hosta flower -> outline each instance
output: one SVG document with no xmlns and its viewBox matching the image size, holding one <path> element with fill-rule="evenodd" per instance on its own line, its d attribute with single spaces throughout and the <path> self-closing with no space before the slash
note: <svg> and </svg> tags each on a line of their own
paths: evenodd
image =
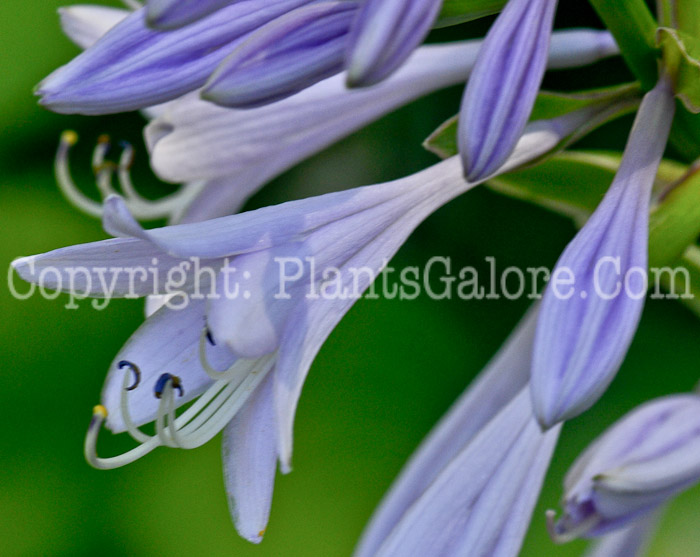
<svg viewBox="0 0 700 557">
<path fill-rule="evenodd" d="M 669 133 L 674 111 L 673 92 L 663 78 L 656 87 L 645 96 L 636 118 L 620 167 L 608 192 L 590 219 L 567 247 L 557 263 L 554 274 L 563 273 L 566 284 L 551 281 L 544 296 L 533 357 L 532 389 L 535 412 L 541 424 L 546 427 L 579 414 L 588 408 L 600 397 L 614 377 L 631 342 L 641 314 L 646 294 L 648 227 L 651 190 Z"/>
<path fill-rule="evenodd" d="M 135 222 L 119 196 L 106 199 L 103 218 L 106 230 L 118 238 L 59 250 L 13 262 L 20 276 L 48 288 L 69 291 L 73 296 L 98 298 L 170 295 L 170 302 L 150 316 L 115 358 L 86 440 L 86 456 L 95 467 L 108 468 L 129 463 L 161 445 L 192 449 L 208 441 L 240 413 L 254 392 L 254 402 L 226 433 L 236 439 L 250 435 L 265 435 L 259 444 L 251 441 L 228 452 L 227 475 L 236 502 L 234 516 L 266 518 L 274 473 L 271 450 L 287 472 L 291 466 L 293 418 L 301 388 L 315 354 L 340 319 L 414 229 L 428 215 L 450 199 L 476 185 L 464 181 L 458 159 L 454 157 L 413 176 L 388 183 L 340 192 L 213 220 L 146 231 Z M 591 115 L 585 111 L 550 122 L 535 123 L 502 171 L 506 172 L 553 149 Z M 122 456 L 100 459 L 95 449 L 98 432 L 104 421 L 113 432 L 128 431 L 140 445 Z M 246 538 L 255 540 L 266 525 L 244 518 L 237 524 Z M 234 474 L 234 465 L 244 470 L 257 469 L 254 488 Z M 156 435 L 145 435 L 137 426 L 155 421 Z M 177 406 L 194 401 L 183 413 L 176 415 Z"/>
<path fill-rule="evenodd" d="M 566 476 L 563 501 L 564 515 L 554 524 L 554 512 L 549 512 L 550 530 L 555 540 L 563 542 L 582 536 L 598 536 L 630 525 L 632 521 L 639 520 L 676 494 L 700 481 L 700 395 L 690 394 L 668 396 L 646 403 L 625 416 L 594 441 L 579 458 Z"/>
<path fill-rule="evenodd" d="M 376 512 L 356 551 L 357 557 L 420 554 L 432 555 L 513 556 L 519 552 L 558 434 L 558 428 L 543 434 L 535 423 L 527 393 L 529 366 L 537 314 L 532 309 L 494 359 L 434 429 L 413 456 Z"/>
<path fill-rule="evenodd" d="M 350 86 L 366 86 L 375 84 L 384 79 L 398 68 L 423 41 L 431 28 L 440 10 L 442 0 L 365 0 L 352 27 L 350 40 L 347 52 L 347 81 Z"/>
<path fill-rule="evenodd" d="M 474 180 L 486 176 L 502 165 L 514 148 L 530 116 L 545 71 L 546 59 L 556 4 L 556 0 L 510 0 L 487 35 L 465 92 L 461 110 L 459 137 L 459 146 L 467 179 Z"/>
<path fill-rule="evenodd" d="M 170 218 L 172 222 L 191 222 L 235 213 L 251 194 L 285 170 L 386 113 L 418 97 L 438 89 L 464 81 L 475 61 L 482 41 L 466 41 L 455 43 L 420 47 L 396 74 L 372 88 L 347 91 L 341 75 L 327 79 L 285 100 L 255 109 L 241 110 L 225 109 L 200 100 L 196 92 L 146 111 L 154 119 L 145 131 L 153 168 L 160 177 L 168 181 L 191 183 L 177 195 L 155 203 L 132 197 L 125 198 L 130 209 L 138 218 Z M 558 68 L 586 64 L 617 52 L 609 33 L 579 29 L 553 33 L 548 63 L 549 67 Z M 130 12 L 97 6 L 75 6 L 61 10 L 61 21 L 65 32 L 80 46 L 87 47 Z M 61 184 L 67 197 L 81 209 L 93 215 L 101 215 L 101 205 L 85 197 L 73 183 L 67 168 L 68 142 L 59 156 Z M 124 156 L 124 171 L 130 165 L 130 157 Z M 124 181 L 129 174 L 121 171 L 118 176 Z"/>
</svg>

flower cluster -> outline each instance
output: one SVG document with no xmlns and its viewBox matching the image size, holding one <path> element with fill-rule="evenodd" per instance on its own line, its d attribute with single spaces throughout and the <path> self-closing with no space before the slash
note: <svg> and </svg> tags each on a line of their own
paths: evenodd
<svg viewBox="0 0 700 557">
<path fill-rule="evenodd" d="M 85 51 L 42 81 L 36 90 L 42 105 L 58 113 L 95 115 L 140 110 L 148 121 L 144 133 L 153 171 L 163 179 L 183 185 L 176 193 L 153 202 L 139 195 L 129 175 L 134 149 L 126 144 L 118 163 L 107 162 L 108 140 L 97 142 L 92 163 L 102 203 L 85 196 L 72 180 L 68 159 L 76 134 L 64 133 L 56 160 L 57 180 L 66 197 L 82 211 L 98 217 L 114 239 L 74 246 L 15 260 L 14 269 L 26 281 L 95 298 L 140 296 L 147 299 L 147 319 L 115 357 L 85 439 L 85 457 L 95 468 L 111 468 L 130 463 L 160 446 L 194 449 L 223 431 L 225 480 L 235 526 L 245 539 L 258 543 L 267 527 L 277 462 L 285 473 L 291 470 L 294 416 L 306 375 L 323 343 L 358 297 L 318 296 L 318 292 L 364 291 L 422 220 L 455 197 L 526 166 L 544 164 L 572 142 L 614 118 L 638 109 L 628 142 L 609 188 L 559 259 L 555 272 L 576 278 L 576 295 L 561 296 L 554 279 L 498 354 L 424 442 L 381 504 L 358 545 L 357 556 L 449 555 L 510 556 L 518 554 L 563 424 L 593 406 L 614 378 L 632 340 L 642 312 L 649 259 L 650 211 L 674 201 L 693 171 L 658 192 L 658 174 L 676 111 L 675 96 L 687 99 L 688 73 L 667 50 L 652 50 L 654 78 L 638 74 L 640 83 L 564 96 L 539 91 L 545 70 L 583 66 L 622 52 L 635 74 L 643 65 L 611 11 L 610 32 L 585 29 L 553 30 L 557 0 L 512 0 L 496 3 L 501 11 L 484 39 L 422 45 L 431 29 L 452 21 L 441 16 L 446 0 L 149 0 L 126 9 L 81 5 L 61 10 L 62 29 Z M 642 406 L 601 436 L 580 458 L 567 477 L 563 518 L 548 517 L 554 541 L 603 536 L 594 550 L 600 555 L 633 555 L 641 547 L 657 509 L 673 495 L 700 480 L 700 397 L 691 394 L 666 397 Z M 249 196 L 285 170 L 392 110 L 441 88 L 466 83 L 459 117 L 441 127 L 426 143 L 446 160 L 405 178 L 238 213 Z M 99 457 L 95 446 L 103 425 L 115 433 L 128 432 L 137 446 L 117 457 Z M 279 263 L 302 260 L 291 284 L 280 285 Z M 180 271 L 179 293 L 164 288 L 173 268 Z M 138 220 L 167 219 L 168 226 L 146 230 Z M 231 294 L 231 276 L 242 277 L 245 292 Z M 167 302 L 178 293 L 191 298 L 181 309 Z M 684 245 L 684 250 L 700 231 L 683 229 Z M 555 105 L 543 114 L 536 106 L 544 98 Z M 151 436 L 140 428 L 151 422 L 156 430 Z M 461 21 L 485 15 L 464 11 Z M 133 280 L 147 268 L 150 280 Z M 187 263 L 194 258 L 207 268 L 194 268 Z"/>
</svg>

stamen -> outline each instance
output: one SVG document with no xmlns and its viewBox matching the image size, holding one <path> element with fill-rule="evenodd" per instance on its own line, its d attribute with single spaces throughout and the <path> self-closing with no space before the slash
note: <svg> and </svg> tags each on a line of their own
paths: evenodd
<svg viewBox="0 0 700 557">
<path fill-rule="evenodd" d="M 85 442 L 85 455 L 88 462 L 96 468 L 107 469 L 119 467 L 134 461 L 161 445 L 187 449 L 199 447 L 217 435 L 243 406 L 253 392 L 274 366 L 276 354 L 272 353 L 256 360 L 239 360 L 217 380 L 178 417 L 176 413 L 175 390 L 179 390 L 179 397 L 184 395 L 181 379 L 166 372 L 159 377 L 154 388 L 155 395 L 160 401 L 155 422 L 156 436 L 147 436 L 136 428 L 129 414 L 127 404 L 127 392 L 134 368 L 139 369 L 136 365 L 127 361 L 119 367 L 126 370 L 124 377 L 121 402 L 122 416 L 127 429 L 134 439 L 141 444 L 127 453 L 111 458 L 101 458 L 97 456 L 96 445 L 99 432 L 108 412 L 101 406 L 95 409 Z"/>
<path fill-rule="evenodd" d="M 123 421 L 128 432 L 137 443 L 145 443 L 153 438 L 152 437 L 140 431 L 131 418 L 128 407 L 127 392 L 130 390 L 128 386 L 130 376 L 128 371 L 134 368 L 138 369 L 138 367 L 126 361 L 122 361 L 119 365 L 120 369 L 127 366 L 128 370 L 124 375 L 120 399 L 120 408 Z M 126 363 L 126 366 L 122 366 L 122 363 Z M 140 382 L 140 375 L 139 377 L 139 384 Z"/>
<path fill-rule="evenodd" d="M 550 537 L 554 543 L 559 544 L 567 543 L 580 537 L 598 524 L 601 519 L 597 514 L 593 514 L 571 529 L 560 528 L 557 524 L 556 519 L 556 513 L 553 509 L 545 512 L 547 531 Z"/>
<path fill-rule="evenodd" d="M 104 421 L 107 415 L 107 411 L 103 406 L 99 405 L 94 407 L 93 414 L 85 441 L 84 452 L 87 461 L 94 467 L 100 469 L 111 469 L 123 466 L 137 460 L 157 447 L 159 445 L 152 441 L 142 444 L 132 450 L 117 457 L 109 458 L 101 458 L 97 455 L 96 446 L 98 435 Z"/>
<path fill-rule="evenodd" d="M 139 368 L 134 364 L 125 360 L 119 361 L 118 368 L 120 369 L 129 368 L 134 375 L 134 383 L 130 386 L 125 389 L 127 391 L 131 391 L 137 388 L 140 383 L 141 379 L 141 372 Z"/>
<path fill-rule="evenodd" d="M 216 369 L 209 363 L 206 352 L 207 341 L 209 343 L 210 332 L 208 328 L 204 328 L 200 337 L 199 348 L 199 354 L 200 364 L 209 377 L 214 380 L 220 380 L 225 379 L 232 380 L 233 376 L 240 373 L 240 362 L 246 360 L 236 360 L 228 369 L 221 371 Z"/>
<path fill-rule="evenodd" d="M 134 148 L 124 141 L 119 165 L 105 159 L 110 149 L 110 136 L 104 135 L 99 137 L 92 156 L 92 167 L 98 191 L 103 199 L 110 195 L 118 193 L 112 185 L 113 174 L 117 171 L 119 183 L 129 210 L 137 219 L 148 220 L 165 218 L 176 219 L 182 214 L 204 186 L 205 182 L 186 184 L 177 192 L 156 201 L 152 201 L 139 195 L 134 186 L 130 176 L 130 170 L 134 157 Z M 84 194 L 76 185 L 71 176 L 68 157 L 70 149 L 79 140 L 76 132 L 68 130 L 62 134 L 55 160 L 55 174 L 60 189 L 69 202 L 82 211 L 94 217 L 100 218 L 102 214 L 102 205 Z"/>
<path fill-rule="evenodd" d="M 69 164 L 69 150 L 78 142 L 78 136 L 76 132 L 68 130 L 62 133 L 55 161 L 55 171 L 57 182 L 61 191 L 68 201 L 79 209 L 88 214 L 95 217 L 100 217 L 102 213 L 102 208 L 100 204 L 84 195 L 75 184 L 71 176 Z"/>
</svg>

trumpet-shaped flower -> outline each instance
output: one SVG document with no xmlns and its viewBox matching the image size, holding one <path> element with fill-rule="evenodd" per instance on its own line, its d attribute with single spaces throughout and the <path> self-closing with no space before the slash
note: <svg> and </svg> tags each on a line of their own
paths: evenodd
<svg viewBox="0 0 700 557">
<path fill-rule="evenodd" d="M 649 402 L 629 413 L 599 437 L 577 460 L 565 478 L 564 514 L 555 524 L 553 510 L 548 513 L 551 534 L 556 541 L 564 542 L 582 536 L 597 536 L 628 526 L 632 521 L 640 519 L 679 492 L 700 481 L 700 399 L 697 394 L 669 396 Z"/>
<path fill-rule="evenodd" d="M 489 31 L 467 86 L 462 104 L 459 133 L 459 146 L 464 165 L 465 174 L 469 180 L 476 180 L 491 173 L 505 161 L 515 146 L 530 116 L 545 71 L 546 59 L 557 0 L 510 0 Z"/>
<path fill-rule="evenodd" d="M 398 68 L 423 41 L 431 28 L 440 10 L 442 0 L 365 0 L 352 27 L 346 61 L 347 71 L 347 81 L 350 86 L 363 86 L 374 85 L 387 77 Z"/>
<path fill-rule="evenodd" d="M 113 363 L 86 439 L 86 457 L 96 467 L 109 468 L 126 464 L 163 445 L 190 449 L 205 443 L 243 410 L 253 393 L 260 393 L 229 435 L 237 438 L 273 425 L 274 433 L 248 450 L 228 450 L 227 463 L 247 469 L 269 460 L 271 442 L 285 472 L 290 469 L 293 419 L 302 385 L 315 354 L 337 323 L 419 223 L 443 203 L 476 185 L 463 180 L 459 160 L 455 157 L 410 177 L 384 184 L 334 193 L 219 219 L 146 231 L 135 222 L 119 196 L 106 199 L 103 218 L 106 230 L 118 238 L 62 249 L 13 262 L 20 276 L 48 288 L 68 291 L 79 297 L 111 298 L 167 294 L 171 301 L 151 315 L 120 352 Z M 564 132 L 572 133 L 591 114 L 578 112 L 575 116 L 534 125 L 501 171 L 505 172 L 539 157 L 560 144 Z M 111 458 L 99 458 L 95 448 L 98 433 L 104 421 L 113 432 L 128 431 L 140 445 L 126 454 Z M 252 493 L 245 482 L 227 472 L 230 484 L 244 504 L 235 506 L 234 517 L 246 507 L 245 516 L 266 517 L 265 497 L 258 507 L 247 499 Z M 275 470 L 261 465 L 259 489 L 269 494 Z M 244 521 L 248 540 L 265 527 Z M 156 435 L 148 436 L 137 427 L 155 420 Z M 178 405 L 194 402 L 178 416 Z M 262 385 L 270 376 L 272 395 Z M 265 413 L 267 420 L 249 417 Z"/>
<path fill-rule="evenodd" d="M 541 424 L 546 427 L 579 414 L 588 408 L 600 397 L 614 377 L 631 342 L 641 314 L 646 294 L 648 228 L 651 191 L 669 133 L 674 111 L 673 91 L 663 78 L 656 87 L 645 96 L 632 129 L 619 170 L 608 192 L 590 219 L 567 247 L 557 263 L 553 276 L 560 276 L 565 285 L 556 280 L 550 281 L 543 300 L 533 358 L 532 389 L 535 412 Z"/>
</svg>

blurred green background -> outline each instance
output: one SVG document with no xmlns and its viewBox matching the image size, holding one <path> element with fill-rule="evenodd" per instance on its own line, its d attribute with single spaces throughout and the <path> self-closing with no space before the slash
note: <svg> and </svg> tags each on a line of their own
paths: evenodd
<svg viewBox="0 0 700 557">
<path fill-rule="evenodd" d="M 219 438 L 195 451 L 158 450 L 127 468 L 106 472 L 92 470 L 82 459 L 83 436 L 108 366 L 117 350 L 142 320 L 142 303 L 114 301 L 105 312 L 94 311 L 86 303 L 77 311 L 64 310 L 65 299 L 16 301 L 4 286 L 0 295 L 0 328 L 3 371 L 0 377 L 0 418 L 4 426 L 0 464 L 0 555 L 203 555 L 308 556 L 348 555 L 376 504 L 413 449 L 495 351 L 527 307 L 527 301 L 433 301 L 422 297 L 412 302 L 366 300 L 357 304 L 323 348 L 306 383 L 296 422 L 294 473 L 278 478 L 269 530 L 260 547 L 238 539 L 229 517 L 223 488 Z M 149 173 L 141 136 L 142 119 L 137 115 L 89 118 L 53 115 L 37 107 L 30 90 L 39 80 L 78 52 L 59 30 L 55 0 L 27 0 L 0 4 L 2 91 L 0 135 L 0 252 L 5 270 L 13 258 L 106 237 L 98 222 L 75 211 L 62 198 L 54 184 L 52 161 L 59 134 L 65 127 L 78 130 L 82 138 L 72 162 L 77 176 L 90 192 L 89 155 L 97 135 L 105 132 L 140 146 L 135 180 L 149 193 L 171 191 Z M 529 556 L 581 555 L 585 542 L 553 547 L 545 533 L 543 511 L 558 504 L 563 474 L 581 449 L 610 422 L 649 397 L 691 389 L 697 380 L 700 322 L 674 302 L 648 302 L 638 336 L 618 377 L 596 408 L 566 425 L 522 555 Z M 456 267 L 472 265 L 486 272 L 484 257 L 496 256 L 499 267 L 552 265 L 575 230 L 565 219 L 481 188 L 437 211 L 415 234 L 394 260 L 394 266 L 421 265 L 434 255 L 451 256 Z M 457 110 L 460 92 L 456 87 L 404 108 L 279 178 L 252 201 L 251 206 L 403 176 L 435 162 L 420 146 L 421 139 Z M 650 554 L 657 557 L 700 555 L 700 489 L 681 495 L 666 515 Z M 553 74 L 546 78 L 549 88 L 573 89 L 622 81 L 628 74 L 619 59 L 587 69 Z M 561 1 L 557 26 L 600 25 L 584 0 Z M 585 139 L 585 146 L 621 148 L 632 119 L 626 118 Z M 481 35 L 488 20 L 441 32 L 435 40 Z M 120 448 L 120 441 L 108 440 L 105 451 Z"/>
</svg>

